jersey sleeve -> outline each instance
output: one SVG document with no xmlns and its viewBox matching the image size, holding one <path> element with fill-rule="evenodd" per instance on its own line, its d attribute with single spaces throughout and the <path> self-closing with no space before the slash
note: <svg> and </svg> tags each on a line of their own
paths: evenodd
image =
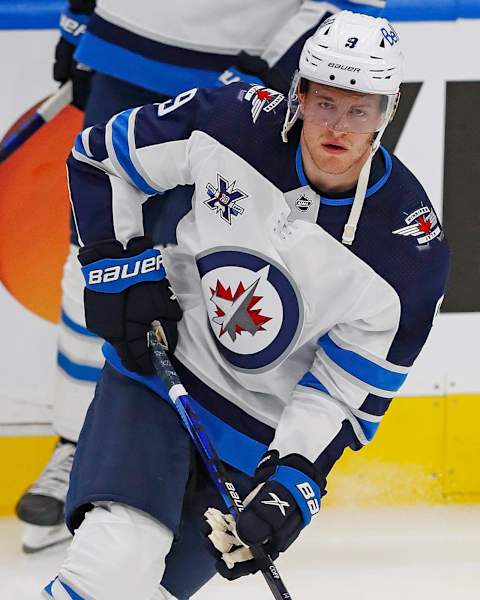
<svg viewBox="0 0 480 600">
<path fill-rule="evenodd" d="M 279 72 L 287 74 L 289 79 L 298 66 L 298 60 L 303 46 L 307 38 L 311 36 L 322 22 L 334 13 L 344 9 L 379 17 L 386 3 L 384 0 L 364 0 L 360 2 L 344 0 L 337 2 L 323 2 L 315 0 L 306 0 L 301 3 L 298 12 L 291 17 L 278 32 L 264 51 L 262 57 L 268 64 L 270 68 L 274 68 Z"/>
<path fill-rule="evenodd" d="M 180 185 L 193 184 L 189 163 L 189 146 L 191 134 L 202 115 L 209 110 L 210 97 L 208 91 L 193 89 L 165 102 L 126 110 L 112 117 L 107 123 L 88 128 L 79 134 L 67 162 L 68 178 L 73 216 L 80 244 L 84 245 L 107 239 L 117 239 L 125 245 L 129 239 L 143 234 L 142 205 L 148 198 Z"/>
<path fill-rule="evenodd" d="M 387 409 L 405 381 L 411 368 L 427 339 L 444 294 L 449 261 L 447 244 L 436 262 L 436 270 L 429 273 L 430 283 L 422 298 L 407 289 L 405 294 L 398 294 L 392 287 L 387 294 L 380 278 L 375 277 L 370 283 L 366 292 L 360 295 L 353 318 L 347 322 L 338 324 L 318 339 L 315 359 L 309 371 L 303 375 L 294 390 L 291 401 L 284 411 L 270 449 L 277 449 L 281 457 L 291 454 L 300 454 L 315 464 L 319 482 L 324 490 L 327 475 L 346 447 L 357 451 L 372 440 Z M 410 287 L 415 288 L 414 280 Z"/>
</svg>

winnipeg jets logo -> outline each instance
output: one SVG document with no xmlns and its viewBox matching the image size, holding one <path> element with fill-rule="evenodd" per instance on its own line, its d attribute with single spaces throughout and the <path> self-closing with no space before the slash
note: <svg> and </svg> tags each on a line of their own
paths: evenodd
<svg viewBox="0 0 480 600">
<path fill-rule="evenodd" d="M 301 296 L 288 271 L 269 257 L 249 249 L 234 247 L 223 246 L 210 249 L 196 256 L 196 260 L 212 339 L 223 359 L 235 369 L 247 372 L 263 372 L 271 369 L 286 358 L 295 346 L 303 325 L 303 304 Z"/>
<path fill-rule="evenodd" d="M 236 180 L 230 184 L 227 179 L 217 173 L 217 188 L 209 182 L 206 187 L 209 199 L 205 200 L 204 204 L 217 213 L 226 222 L 230 225 L 232 224 L 232 216 L 242 215 L 245 209 L 237 204 L 239 201 L 248 197 L 244 192 L 236 187 Z"/>
<path fill-rule="evenodd" d="M 284 98 L 284 95 L 274 90 L 258 85 L 253 85 L 246 93 L 244 99 L 252 103 L 251 112 L 253 123 L 256 123 L 262 111 L 269 112 L 273 110 L 281 103 Z"/>
<path fill-rule="evenodd" d="M 285 508 L 291 507 L 289 503 L 280 499 L 277 494 L 270 492 L 269 491 L 269 496 L 273 499 L 271 500 L 265 500 L 260 502 L 267 505 L 275 506 L 279 509 L 283 516 L 286 516 L 286 513 Z"/>
<path fill-rule="evenodd" d="M 262 277 L 260 272 L 260 276 L 246 288 L 241 280 L 233 294 L 230 287 L 225 288 L 217 278 L 216 289 L 211 288 L 212 295 L 210 299 L 214 304 L 216 308 L 216 315 L 212 319 L 213 322 L 220 326 L 219 338 L 221 338 L 224 334 L 228 334 L 232 342 L 235 342 L 237 335 L 247 332 L 254 336 L 260 331 L 265 331 L 263 325 L 270 321 L 271 317 L 261 314 L 261 309 L 256 306 L 262 300 L 262 296 L 255 295 L 255 291 Z M 264 276 L 268 275 L 268 266 Z"/>
<path fill-rule="evenodd" d="M 412 236 L 416 237 L 416 241 L 420 245 L 426 244 L 432 240 L 444 234 L 443 233 L 435 213 L 429 206 L 422 206 L 413 212 L 406 215 L 405 222 L 407 225 L 391 233 L 404 236 Z"/>
</svg>

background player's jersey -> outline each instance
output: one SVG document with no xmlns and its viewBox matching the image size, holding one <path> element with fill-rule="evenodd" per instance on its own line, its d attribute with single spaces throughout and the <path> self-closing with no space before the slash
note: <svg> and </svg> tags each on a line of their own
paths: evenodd
<svg viewBox="0 0 480 600">
<path fill-rule="evenodd" d="M 177 244 L 164 252 L 165 267 L 184 314 L 179 326 L 179 342 L 175 353 L 184 382 L 201 405 L 200 410 L 223 460 L 251 474 L 267 444 L 284 456 L 296 452 L 315 462 L 325 475 L 346 446 L 358 449 L 372 438 L 389 403 L 403 383 L 428 334 L 443 295 L 448 267 L 448 249 L 439 221 L 421 185 L 400 161 L 382 149 L 377 161 L 383 166 L 380 176 L 371 181 L 353 247 L 342 246 L 341 237 L 353 198 L 323 198 L 309 185 L 303 172 L 300 144 L 301 121 L 294 126 L 286 144 L 279 137 L 286 107 L 285 97 L 273 90 L 237 83 L 217 91 L 191 90 L 168 102 L 125 111 L 104 124 L 80 133 L 69 161 L 70 183 L 75 218 L 82 245 L 113 237 L 123 242 L 143 233 L 142 206 L 149 197 L 179 185 L 194 184 L 191 210 L 177 224 Z M 123 370 L 111 348 L 106 356 L 119 370 Z M 146 384 L 156 388 L 155 378 L 145 378 Z"/>
<path fill-rule="evenodd" d="M 219 84 L 218 76 L 234 64 L 236 55 L 242 50 L 265 59 L 270 67 L 275 66 L 290 79 L 298 63 L 298 56 L 305 41 L 328 15 L 342 9 L 348 9 L 378 16 L 386 3 L 382 0 L 365 0 L 359 3 L 346 0 L 331 3 L 308 0 L 181 0 L 166 3 L 159 0 L 143 0 L 139 3 L 128 0 L 97 0 L 96 10 L 80 43 L 76 56 L 77 60 L 101 72 L 167 95 L 174 95 L 191 87 L 212 87 Z"/>
</svg>

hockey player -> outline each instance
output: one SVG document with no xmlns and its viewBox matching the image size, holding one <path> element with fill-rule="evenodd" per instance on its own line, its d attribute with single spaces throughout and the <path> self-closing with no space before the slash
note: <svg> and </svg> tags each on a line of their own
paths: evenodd
<svg viewBox="0 0 480 600">
<path fill-rule="evenodd" d="M 87 327 L 106 340 L 106 363 L 78 442 L 67 503 L 67 524 L 76 533 L 58 577 L 44 590 L 47 598 L 113 599 L 190 598 L 217 570 L 230 580 L 255 571 L 259 567 L 243 547 L 262 544 L 273 557 L 286 550 L 318 511 L 329 472 L 346 447 L 358 450 L 368 443 L 426 340 L 445 290 L 450 251 L 428 196 L 410 171 L 380 145 L 381 136 L 396 111 L 403 62 L 398 35 L 386 20 L 343 11 L 326 20 L 304 46 L 288 99 L 273 89 L 240 83 L 215 91 L 192 89 L 167 102 L 128 110 L 80 134 L 68 162 L 72 203 L 80 244 L 79 258 L 86 283 L 85 306 Z M 184 384 L 196 400 L 196 410 L 238 490 L 250 499 L 234 528 L 221 513 L 221 502 L 196 457 L 189 438 L 153 372 L 145 337 L 153 319 L 161 320 L 175 365 Z M 191 209 L 177 224 L 178 245 L 154 250 L 142 227 L 142 206 L 150 197 L 186 183 L 195 186 Z M 209 554 L 200 535 L 202 515 L 206 509 L 213 543 Z"/>
<path fill-rule="evenodd" d="M 72 78 L 75 104 L 85 110 L 85 127 L 108 120 L 111 116 L 130 107 L 164 100 L 192 87 L 216 87 L 241 79 L 260 84 L 286 93 L 303 44 L 323 19 L 338 10 L 334 3 L 298 0 L 285 0 L 273 3 L 269 0 L 242 0 L 228 3 L 228 11 L 223 0 L 183 0 L 171 3 L 160 3 L 156 1 L 98 0 L 95 7 L 95 0 L 71 0 L 61 19 L 62 38 L 56 49 L 55 77 L 60 83 Z M 62 310 L 58 347 L 58 366 L 53 400 L 54 410 L 53 427 L 60 437 L 59 444 L 41 476 L 27 491 L 18 503 L 17 514 L 26 524 L 22 545 L 26 551 L 35 551 L 70 536 L 63 524 L 64 504 L 70 467 L 80 429 L 103 363 L 101 351 L 102 340 L 86 328 L 83 313 L 83 281 L 77 260 L 78 242 L 73 232 L 71 251 L 64 268 Z M 191 186 L 179 186 L 159 203 L 153 199 L 145 204 L 146 229 L 156 243 L 175 242 L 175 223 L 190 209 Z M 379 14 L 384 3 L 378 0 L 366 0 L 362 5 L 357 2 L 341 2 L 342 6 L 351 5 L 352 9 Z"/>
</svg>

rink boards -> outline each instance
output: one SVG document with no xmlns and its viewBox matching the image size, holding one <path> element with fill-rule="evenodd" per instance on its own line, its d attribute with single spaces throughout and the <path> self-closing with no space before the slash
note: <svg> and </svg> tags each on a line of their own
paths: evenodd
<svg viewBox="0 0 480 600">
<path fill-rule="evenodd" d="M 328 482 L 328 493 L 324 501 L 325 506 L 389 506 L 402 505 L 480 502 L 480 470 L 477 465 L 480 454 L 480 437 L 477 432 L 480 419 L 480 395 L 466 394 L 443 397 L 402 397 L 394 401 L 372 443 L 359 452 L 347 451 L 334 468 Z M 0 515 L 11 514 L 20 494 L 29 483 L 34 480 L 48 459 L 55 440 L 53 436 L 13 436 L 0 438 L 1 467 L 0 472 Z"/>
<path fill-rule="evenodd" d="M 347 451 L 331 478 L 326 503 L 398 504 L 480 500 L 479 438 L 480 406 L 480 382 L 477 341 L 480 333 L 480 272 L 478 268 L 480 217 L 476 179 L 480 168 L 477 136 L 480 126 L 477 102 L 480 90 L 480 70 L 473 45 L 480 31 L 480 20 L 398 23 L 397 29 L 406 48 L 408 93 L 404 93 L 403 106 L 405 110 L 390 141 L 397 155 L 411 168 L 426 189 L 445 226 L 454 251 L 451 286 L 435 328 L 401 394 L 394 403 L 371 446 L 357 454 Z M 61 206 L 46 202 L 32 190 L 30 210 L 23 205 L 12 221 L 19 226 L 4 233 L 0 250 L 0 274 L 9 271 L 0 288 L 0 313 L 2 317 L 2 358 L 0 366 L 0 514 L 10 513 L 23 487 L 34 479 L 51 451 L 49 399 L 55 370 L 56 352 L 56 332 L 60 298 L 59 275 L 66 243 L 67 200 L 60 195 Z M 0 53 L 14 58 L 4 65 L 0 118 L 0 137 L 19 116 L 55 89 L 50 77 L 51 59 L 57 36 L 53 30 L 36 31 L 0 31 Z M 26 266 L 18 268 L 21 253 Z M 10 202 L 8 211 L 15 211 L 15 201 Z M 10 239 L 16 234 L 20 241 Z"/>
</svg>

